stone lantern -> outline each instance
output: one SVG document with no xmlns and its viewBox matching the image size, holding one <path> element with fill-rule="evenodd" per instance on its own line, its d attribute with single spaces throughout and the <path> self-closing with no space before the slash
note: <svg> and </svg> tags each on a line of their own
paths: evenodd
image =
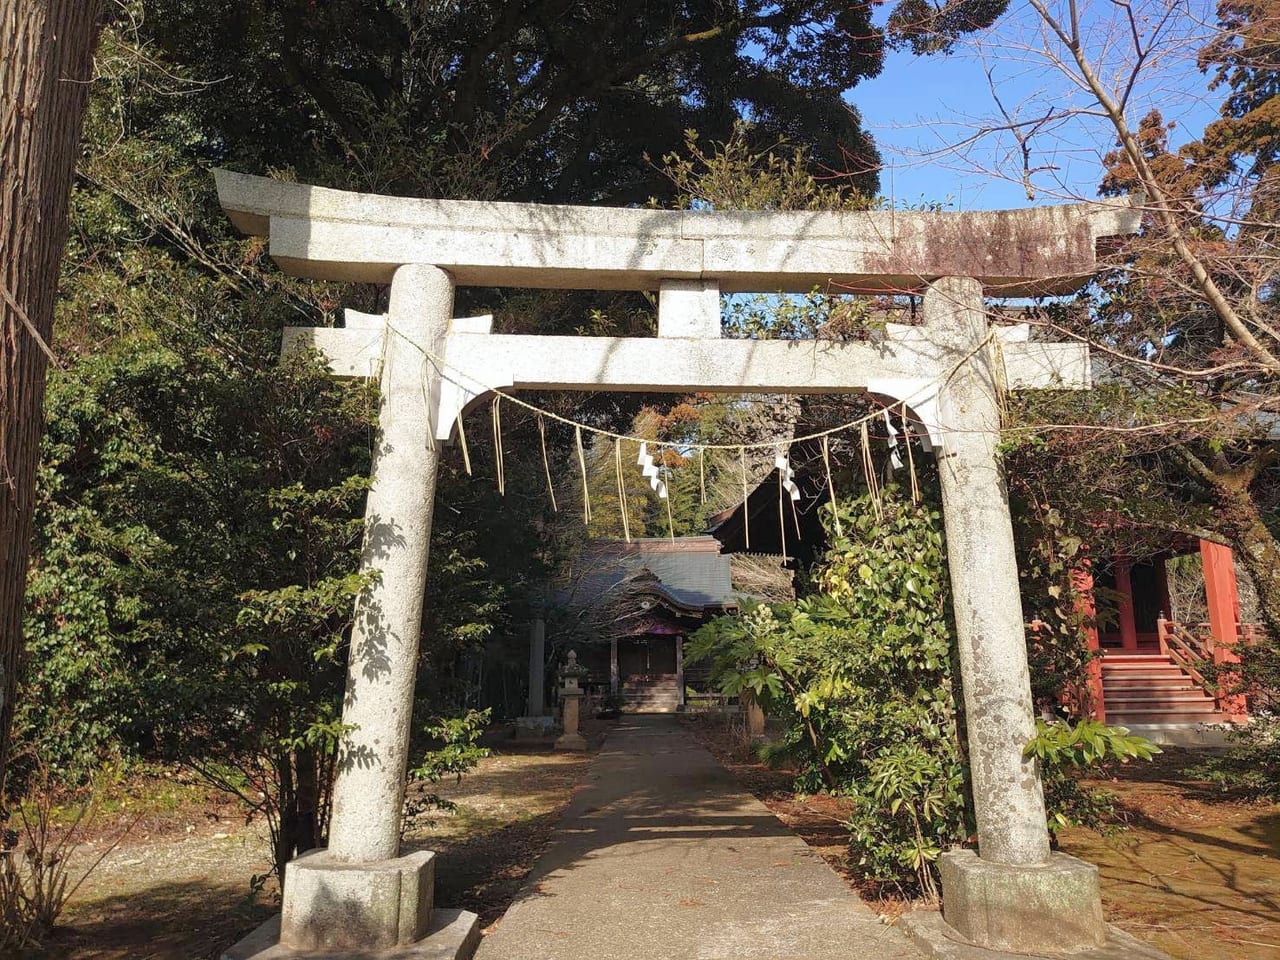
<svg viewBox="0 0 1280 960">
<path fill-rule="evenodd" d="M 560 750 L 584 751 L 588 748 L 586 741 L 579 733 L 579 721 L 581 701 L 584 693 L 579 681 L 590 672 L 577 662 L 577 653 L 571 649 L 567 654 L 566 662 L 560 671 L 561 685 L 559 692 L 563 705 L 563 734 L 555 743 L 555 749 Z"/>
</svg>

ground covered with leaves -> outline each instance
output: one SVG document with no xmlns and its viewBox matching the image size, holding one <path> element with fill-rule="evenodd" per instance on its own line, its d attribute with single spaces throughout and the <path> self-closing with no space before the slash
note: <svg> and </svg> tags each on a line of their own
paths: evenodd
<svg viewBox="0 0 1280 960">
<path fill-rule="evenodd" d="M 102 861 L 72 898 L 58 930 L 45 944 L 41 957 L 75 960 L 209 960 L 278 909 L 278 890 L 269 882 L 255 895 L 250 880 L 269 869 L 270 852 L 263 823 L 244 821 L 234 800 L 174 774 L 133 779 L 109 798 L 76 851 L 74 877 L 105 852 Z M 446 906 L 462 905 L 479 913 L 485 927 L 497 920 L 518 891 L 528 871 L 548 841 L 557 817 L 586 768 L 586 758 L 538 747 L 527 750 L 499 749 L 460 783 L 441 783 L 432 789 L 457 804 L 457 810 L 412 823 L 407 830 L 406 848 L 428 847 L 438 852 L 436 902 Z"/>
<path fill-rule="evenodd" d="M 1176 957 L 1191 960 L 1269 960 L 1280 955 L 1280 806 L 1237 798 L 1184 773 L 1202 757 L 1198 751 L 1169 749 L 1151 763 L 1128 764 L 1118 770 L 1116 779 L 1095 785 L 1114 793 L 1127 827 L 1108 835 L 1075 829 L 1063 833 L 1062 846 L 1067 852 L 1098 864 L 1102 868 L 1104 906 L 1108 919 Z"/>
<path fill-rule="evenodd" d="M 1065 831 L 1060 839 L 1062 850 L 1100 865 L 1104 905 L 1108 920 L 1181 960 L 1270 960 L 1280 954 L 1280 806 L 1233 797 L 1183 772 L 1203 758 L 1200 751 L 1170 748 L 1153 762 L 1122 765 L 1113 779 L 1088 784 L 1113 793 L 1122 823 L 1106 835 L 1078 828 Z M 795 793 L 792 772 L 768 767 L 756 759 L 738 726 L 697 717 L 688 726 L 779 819 L 800 835 L 884 915 L 897 916 L 911 907 L 910 900 L 860 882 L 848 853 L 849 800 Z"/>
</svg>

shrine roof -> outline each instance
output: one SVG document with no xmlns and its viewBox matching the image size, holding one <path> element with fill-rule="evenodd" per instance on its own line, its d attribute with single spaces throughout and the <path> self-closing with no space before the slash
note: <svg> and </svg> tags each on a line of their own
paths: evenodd
<svg viewBox="0 0 1280 960">
<path fill-rule="evenodd" d="M 560 592 L 556 599 L 567 606 L 587 607 L 641 592 L 655 593 L 668 600 L 681 611 L 695 616 L 737 605 L 737 599 L 732 586 L 729 557 L 721 554 L 719 542 L 712 536 L 636 539 L 629 541 L 597 541 L 588 548 L 581 559 L 582 572 L 571 585 Z"/>
</svg>

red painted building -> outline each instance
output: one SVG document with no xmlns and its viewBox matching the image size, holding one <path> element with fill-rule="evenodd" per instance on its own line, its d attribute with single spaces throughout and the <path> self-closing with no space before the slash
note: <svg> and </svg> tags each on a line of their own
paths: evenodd
<svg viewBox="0 0 1280 960">
<path fill-rule="evenodd" d="M 1235 723 L 1247 721 L 1247 699 L 1231 692 L 1230 664 L 1239 663 L 1239 647 L 1260 631 L 1259 625 L 1242 622 L 1238 585 L 1231 549 L 1207 539 L 1184 538 L 1163 554 L 1141 561 L 1119 557 L 1095 578 L 1088 570 L 1076 574 L 1083 592 L 1082 611 L 1099 625 L 1088 631 L 1090 647 L 1102 654 L 1093 664 L 1091 680 L 1078 705 L 1082 713 L 1107 722 L 1132 727 L 1174 730 L 1209 723 Z M 1207 621 L 1187 624 L 1173 620 L 1167 564 L 1175 556 L 1198 552 L 1202 562 Z M 1205 664 L 1228 669 L 1217 681 L 1206 675 Z"/>
</svg>

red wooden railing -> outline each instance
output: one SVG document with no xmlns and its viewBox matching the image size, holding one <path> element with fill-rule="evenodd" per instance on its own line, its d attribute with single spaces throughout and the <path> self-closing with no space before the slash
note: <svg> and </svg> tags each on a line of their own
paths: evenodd
<svg viewBox="0 0 1280 960">
<path fill-rule="evenodd" d="M 1168 658 L 1177 665 L 1208 693 L 1218 699 L 1219 693 L 1217 685 L 1209 682 L 1197 667 L 1212 662 L 1211 641 L 1208 643 L 1185 625 L 1160 618 L 1157 622 L 1157 631 L 1160 653 Z"/>
<path fill-rule="evenodd" d="M 1165 655 L 1215 698 L 1218 710 L 1234 719 L 1244 720 L 1248 712 L 1247 698 L 1241 694 L 1229 692 L 1235 685 L 1238 678 L 1234 671 L 1220 669 L 1241 662 L 1236 647 L 1250 644 L 1265 636 L 1264 628 L 1256 624 L 1236 624 L 1235 637 L 1224 641 L 1216 636 L 1211 624 L 1202 623 L 1189 626 L 1161 618 L 1157 622 L 1157 633 L 1161 654 Z M 1199 668 L 1212 663 L 1219 670 L 1217 682 L 1209 682 Z"/>
</svg>

